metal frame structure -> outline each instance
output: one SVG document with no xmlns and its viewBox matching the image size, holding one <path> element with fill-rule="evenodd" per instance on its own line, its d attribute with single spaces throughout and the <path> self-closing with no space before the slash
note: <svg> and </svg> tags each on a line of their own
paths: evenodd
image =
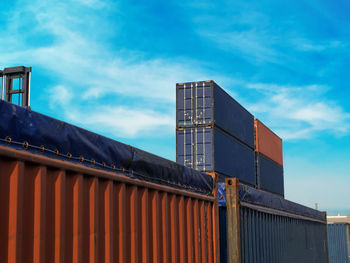
<svg viewBox="0 0 350 263">
<path fill-rule="evenodd" d="M 4 100 L 4 90 L 5 88 L 4 83 L 4 79 L 3 72 L 4 71 L 0 70 L 0 76 L 2 79 L 2 86 L 1 99 Z"/>
<path fill-rule="evenodd" d="M 0 76 L 2 76 L 2 99 L 15 104 L 25 107 L 30 107 L 30 83 L 32 67 L 17 66 L 19 67 L 12 67 L 6 68 L 2 71 L 0 71 Z M 16 90 L 13 85 L 15 79 L 19 79 L 19 86 Z M 13 101 L 13 96 L 18 94 L 18 103 Z"/>
</svg>

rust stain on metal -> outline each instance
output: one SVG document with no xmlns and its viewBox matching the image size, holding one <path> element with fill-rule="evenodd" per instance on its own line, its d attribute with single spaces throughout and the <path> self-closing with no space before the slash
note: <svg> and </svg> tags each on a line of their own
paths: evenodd
<svg viewBox="0 0 350 263">
<path fill-rule="evenodd" d="M 225 182 L 226 194 L 227 219 L 227 231 L 228 261 L 234 263 L 240 263 L 240 232 L 239 209 L 239 182 L 237 178 L 226 178 Z"/>
<path fill-rule="evenodd" d="M 213 172 L 208 174 L 211 175 L 214 180 L 215 185 L 213 194 L 215 199 L 214 200 L 212 209 L 211 214 L 212 212 L 212 216 L 213 236 L 213 263 L 220 262 L 220 247 L 219 226 L 219 216 L 218 195 L 218 180 L 219 176 L 217 173 Z"/>
</svg>

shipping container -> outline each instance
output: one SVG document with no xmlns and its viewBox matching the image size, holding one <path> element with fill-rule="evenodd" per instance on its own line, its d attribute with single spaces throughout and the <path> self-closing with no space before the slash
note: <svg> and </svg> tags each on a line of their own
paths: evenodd
<svg viewBox="0 0 350 263">
<path fill-rule="evenodd" d="M 350 225 L 347 223 L 331 223 L 333 224 L 328 224 L 328 232 L 329 254 L 329 262 L 332 263 L 346 263 L 350 262 Z"/>
<path fill-rule="evenodd" d="M 255 148 L 257 152 L 262 154 L 266 156 L 277 163 L 281 166 L 283 166 L 283 158 L 282 139 L 279 137 L 267 127 L 260 121 L 257 119 L 254 120 L 255 132 Z"/>
<path fill-rule="evenodd" d="M 284 196 L 284 176 L 283 167 L 268 158 L 262 154 L 256 153 L 255 158 L 256 156 L 256 165 L 257 183 L 258 189 L 260 189 L 274 193 L 279 195 Z"/>
<path fill-rule="evenodd" d="M 219 244 L 217 199 L 213 195 L 214 179 L 210 176 L 104 137 L 12 104 L 0 101 L 0 262 L 219 262 Z"/>
<path fill-rule="evenodd" d="M 211 172 L 216 172 L 224 176 L 239 178 L 241 181 L 251 185 L 255 185 L 255 181 L 254 150 L 244 144 L 243 144 L 233 137 L 218 128 L 194 127 L 195 128 L 190 127 L 177 130 L 176 141 L 177 162 L 186 166 L 200 171 Z"/>
<path fill-rule="evenodd" d="M 176 115 L 177 127 L 211 126 L 215 126 L 220 128 L 231 135 L 235 137 L 243 143 L 254 149 L 254 117 L 243 107 L 213 81 L 200 81 L 198 82 L 178 83 L 176 86 Z"/>
<path fill-rule="evenodd" d="M 240 263 L 249 263 L 253 262 L 266 263 L 328 263 L 328 257 L 327 230 L 326 214 L 289 201 L 275 195 L 240 184 L 236 178 L 226 178 L 226 184 L 219 184 L 219 191 L 218 196 L 219 200 L 220 238 L 221 262 Z"/>
</svg>

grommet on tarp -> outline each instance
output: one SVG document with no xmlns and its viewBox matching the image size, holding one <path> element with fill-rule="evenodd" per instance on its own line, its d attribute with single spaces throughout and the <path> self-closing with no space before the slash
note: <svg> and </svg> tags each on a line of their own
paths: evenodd
<svg viewBox="0 0 350 263">
<path fill-rule="evenodd" d="M 42 145 L 40 148 L 40 152 L 44 152 L 45 151 L 45 147 Z"/>
<path fill-rule="evenodd" d="M 59 155 L 59 152 L 57 148 L 55 151 L 56 156 L 57 155 Z"/>
<path fill-rule="evenodd" d="M 12 141 L 11 137 L 7 136 L 5 139 L 7 144 L 10 144 Z"/>
<path fill-rule="evenodd" d="M 23 146 L 26 150 L 29 146 L 29 144 L 26 140 L 23 144 Z"/>
<path fill-rule="evenodd" d="M 72 158 L 72 154 L 71 153 L 67 153 L 67 158 L 70 159 Z"/>
<path fill-rule="evenodd" d="M 80 156 L 79 160 L 80 162 L 84 162 L 84 160 L 85 160 L 83 156 Z"/>
<path fill-rule="evenodd" d="M 91 162 L 94 166 L 96 163 L 97 162 L 93 159 L 92 158 Z"/>
</svg>

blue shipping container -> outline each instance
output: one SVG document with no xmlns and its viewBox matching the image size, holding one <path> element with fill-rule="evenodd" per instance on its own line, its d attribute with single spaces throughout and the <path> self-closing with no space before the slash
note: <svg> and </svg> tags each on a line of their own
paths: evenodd
<svg viewBox="0 0 350 263">
<path fill-rule="evenodd" d="M 176 103 L 177 111 L 176 118 L 178 127 L 195 126 L 202 126 L 215 125 L 249 146 L 254 150 L 254 117 L 243 107 L 213 81 L 200 81 L 198 82 L 178 83 L 176 87 Z"/>
<path fill-rule="evenodd" d="M 257 178 L 257 184 L 260 189 L 284 196 L 284 182 L 283 167 L 261 154 L 256 153 Z"/>
<path fill-rule="evenodd" d="M 229 177 L 236 177 L 243 182 L 251 185 L 255 185 L 254 151 L 247 146 L 241 143 L 236 139 L 228 134 L 217 128 L 194 127 L 196 128 L 186 128 L 177 130 L 176 142 L 177 162 L 186 166 L 200 171 L 211 172 L 216 172 Z"/>
<path fill-rule="evenodd" d="M 348 246 L 350 246 L 350 244 L 348 244 L 348 237 L 347 228 L 349 228 L 349 225 L 345 224 L 329 224 L 328 227 L 328 236 L 329 258 L 329 263 L 348 263 L 349 261 Z"/>
</svg>

